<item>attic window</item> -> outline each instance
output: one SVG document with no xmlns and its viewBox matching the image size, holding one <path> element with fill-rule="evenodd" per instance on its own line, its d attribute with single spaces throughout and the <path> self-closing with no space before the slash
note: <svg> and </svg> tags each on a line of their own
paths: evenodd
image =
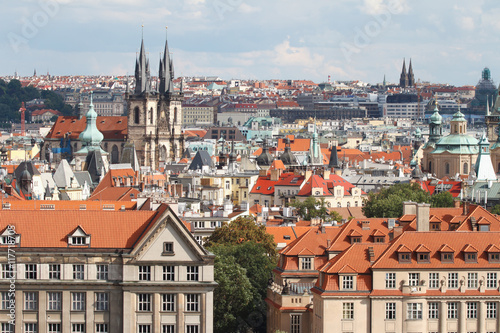
<svg viewBox="0 0 500 333">
<path fill-rule="evenodd" d="M 444 263 L 453 263 L 454 261 L 454 257 L 452 252 L 445 252 L 441 253 L 441 261 Z"/>
<path fill-rule="evenodd" d="M 267 190 L 271 190 L 272 188 L 272 186 L 269 186 Z"/>
<path fill-rule="evenodd" d="M 70 245 L 86 245 L 86 237 L 82 236 L 74 236 L 70 237 Z"/>
<path fill-rule="evenodd" d="M 163 250 L 162 255 L 166 256 L 170 255 L 174 255 L 174 246 L 173 242 L 164 242 L 163 245 Z"/>
<path fill-rule="evenodd" d="M 465 262 L 470 263 L 477 263 L 477 253 L 471 252 L 467 252 L 469 253 L 464 253 L 464 258 Z"/>
<path fill-rule="evenodd" d="M 68 235 L 68 246 L 90 246 L 91 242 L 91 236 L 85 233 L 83 229 L 79 226 L 72 234 Z"/>
<path fill-rule="evenodd" d="M 288 235 L 284 235 L 283 238 L 286 240 L 290 240 L 291 238 L 292 237 Z"/>
<path fill-rule="evenodd" d="M 19 245 L 20 243 L 20 235 L 16 233 L 14 229 L 13 228 L 9 226 L 4 231 L 0 236 L 0 245 L 8 245 L 10 246 L 15 245 Z"/>
<path fill-rule="evenodd" d="M 260 190 L 261 187 L 259 186 L 255 189 Z"/>
<path fill-rule="evenodd" d="M 500 261 L 500 253 L 488 253 L 488 259 L 489 263 L 499 263 Z"/>
</svg>

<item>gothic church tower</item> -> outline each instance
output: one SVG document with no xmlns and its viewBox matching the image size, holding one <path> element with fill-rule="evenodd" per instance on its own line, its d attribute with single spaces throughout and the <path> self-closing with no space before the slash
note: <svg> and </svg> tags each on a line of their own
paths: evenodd
<svg viewBox="0 0 500 333">
<path fill-rule="evenodd" d="M 182 92 L 175 92 L 173 82 L 174 74 L 172 61 L 170 57 L 167 40 L 166 40 L 164 53 L 159 65 L 159 83 L 156 90 L 151 79 L 149 61 L 146 56 L 143 39 L 139 55 L 136 60 L 135 73 L 136 86 L 133 93 L 126 93 L 128 108 L 128 136 L 127 141 L 134 144 L 136 149 L 138 158 L 141 166 L 150 166 L 156 170 L 161 163 L 174 161 L 180 158 L 184 149 L 184 139 L 181 133 L 182 111 Z"/>
</svg>

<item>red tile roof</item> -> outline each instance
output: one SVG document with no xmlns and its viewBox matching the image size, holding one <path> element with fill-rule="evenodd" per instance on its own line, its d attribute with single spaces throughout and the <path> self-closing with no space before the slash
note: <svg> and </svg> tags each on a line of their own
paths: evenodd
<svg viewBox="0 0 500 333">
<path fill-rule="evenodd" d="M 69 137 L 73 140 L 77 140 L 80 134 L 86 127 L 86 117 L 79 118 L 75 116 L 60 116 L 56 121 L 46 137 L 50 139 L 61 139 L 66 133 L 70 133 Z M 98 116 L 96 123 L 98 129 L 104 135 L 104 139 L 111 140 L 123 140 L 126 138 L 128 131 L 127 116 Z"/>
</svg>

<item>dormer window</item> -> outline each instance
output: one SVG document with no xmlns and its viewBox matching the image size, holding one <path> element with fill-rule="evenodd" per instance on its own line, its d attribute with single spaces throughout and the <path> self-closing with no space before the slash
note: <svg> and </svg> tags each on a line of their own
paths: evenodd
<svg viewBox="0 0 500 333">
<path fill-rule="evenodd" d="M 441 261 L 444 262 L 448 262 L 452 263 L 453 261 L 453 253 L 442 253 L 441 256 Z"/>
<path fill-rule="evenodd" d="M 401 244 L 397 250 L 399 263 L 411 263 L 411 250 L 406 246 L 402 244 Z"/>
<path fill-rule="evenodd" d="M 477 263 L 477 249 L 472 246 L 473 245 L 467 244 L 462 251 L 464 254 L 464 261 L 467 263 Z"/>
<path fill-rule="evenodd" d="M 500 253 L 489 253 L 488 255 L 488 259 L 490 263 L 496 263 L 500 262 Z"/>
<path fill-rule="evenodd" d="M 450 247 L 448 245 L 444 244 L 440 249 L 439 251 L 441 254 L 441 262 L 444 263 L 453 263 L 454 261 L 454 255 L 455 251 Z"/>
<path fill-rule="evenodd" d="M 85 232 L 82 228 L 82 227 L 78 226 L 73 232 L 68 235 L 68 246 L 90 246 L 91 236 Z"/>
<path fill-rule="evenodd" d="M 430 223 L 430 229 L 433 231 L 437 231 L 441 230 L 440 223 Z"/>
<path fill-rule="evenodd" d="M 425 245 L 421 244 L 415 249 L 415 251 L 417 254 L 417 262 L 420 263 L 429 263 L 430 261 L 430 251 Z"/>
<path fill-rule="evenodd" d="M 16 246 L 20 244 L 20 235 L 16 233 L 14 227 L 12 226 L 8 226 L 0 236 L 0 245 Z"/>
<path fill-rule="evenodd" d="M 497 246 L 493 244 L 490 244 L 485 251 L 488 255 L 488 259 L 489 263 L 500 263 L 500 248 Z"/>
</svg>

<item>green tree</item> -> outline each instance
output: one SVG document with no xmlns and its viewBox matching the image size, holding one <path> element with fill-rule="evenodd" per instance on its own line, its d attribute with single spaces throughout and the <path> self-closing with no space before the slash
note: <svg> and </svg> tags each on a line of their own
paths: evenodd
<svg viewBox="0 0 500 333">
<path fill-rule="evenodd" d="M 454 205 L 454 201 L 453 197 L 451 193 L 447 191 L 443 191 L 443 192 L 438 193 L 431 196 L 431 206 L 434 207 L 453 207 Z"/>
<path fill-rule="evenodd" d="M 411 184 L 396 184 L 387 188 L 382 189 L 379 193 L 369 193 L 368 197 L 365 201 L 363 209 L 363 212 L 366 217 L 400 217 L 403 212 L 403 202 L 408 201 L 412 201 L 420 203 L 430 203 L 430 197 L 429 193 L 425 191 L 416 182 Z"/>
<path fill-rule="evenodd" d="M 493 214 L 500 215 L 500 204 L 495 205 L 491 210 L 492 215 Z"/>
<path fill-rule="evenodd" d="M 326 219 L 330 222 L 331 221 L 336 221 L 340 224 L 343 218 L 339 213 L 335 211 L 331 211 L 329 214 L 329 217 Z"/>
<path fill-rule="evenodd" d="M 328 210 L 326 206 L 325 198 L 316 199 L 312 195 L 303 201 L 295 200 L 291 203 L 291 206 L 296 208 L 297 215 L 299 215 L 303 220 L 309 221 L 313 218 L 318 217 L 325 221 L 328 220 L 329 216 Z"/>
<path fill-rule="evenodd" d="M 206 247 L 210 247 L 216 244 L 221 245 L 231 245 L 240 244 L 251 241 L 262 244 L 269 256 L 274 257 L 277 255 L 276 244 L 273 239 L 272 235 L 268 234 L 264 225 L 257 225 L 253 217 L 247 216 L 239 217 L 230 223 L 225 223 L 219 228 L 215 229 L 211 236 L 207 238 L 205 245 Z"/>
</svg>

